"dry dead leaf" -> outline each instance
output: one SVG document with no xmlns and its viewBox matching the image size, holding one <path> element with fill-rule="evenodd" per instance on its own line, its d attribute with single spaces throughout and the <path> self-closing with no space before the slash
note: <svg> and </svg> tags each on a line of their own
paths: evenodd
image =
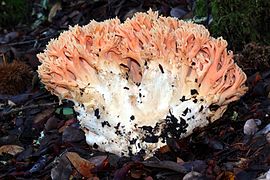
<svg viewBox="0 0 270 180">
<path fill-rule="evenodd" d="M 38 124 L 43 122 L 50 118 L 53 114 L 55 110 L 54 108 L 50 108 L 48 109 L 47 109 L 43 111 L 41 112 L 43 113 L 38 113 L 34 118 L 33 120 L 34 124 Z"/>
<path fill-rule="evenodd" d="M 231 172 L 227 171 L 226 173 L 225 171 L 225 177 L 224 178 L 228 180 L 234 180 L 235 178 L 235 176 L 233 172 Z"/>
<path fill-rule="evenodd" d="M 54 4 L 50 10 L 48 17 L 48 21 L 51 22 L 52 22 L 52 18 L 56 15 L 57 11 L 61 10 L 62 9 L 61 4 L 62 3 L 56 2 L 58 3 Z"/>
<path fill-rule="evenodd" d="M 23 151 L 24 149 L 23 147 L 16 145 L 4 145 L 0 147 L 0 155 L 4 155 L 2 154 L 5 153 L 10 154 L 14 156 L 19 153 Z"/>
<path fill-rule="evenodd" d="M 72 164 L 81 175 L 88 178 L 93 177 L 93 173 L 92 175 L 91 171 L 94 167 L 95 169 L 95 165 L 89 161 L 85 159 L 80 157 L 77 153 L 73 152 L 68 152 L 67 151 L 66 156 L 70 161 Z"/>
<path fill-rule="evenodd" d="M 170 147 L 167 145 L 166 145 L 162 147 L 158 150 L 162 153 L 163 153 L 163 154 L 171 151 Z"/>
</svg>

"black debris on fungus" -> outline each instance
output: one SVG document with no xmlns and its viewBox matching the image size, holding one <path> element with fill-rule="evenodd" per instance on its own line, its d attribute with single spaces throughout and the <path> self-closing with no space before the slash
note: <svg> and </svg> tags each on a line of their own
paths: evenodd
<svg viewBox="0 0 270 180">
<path fill-rule="evenodd" d="M 122 136 L 122 134 L 120 130 L 119 129 L 120 125 L 120 121 L 114 128 L 116 129 L 115 134 L 118 135 Z"/>
<path fill-rule="evenodd" d="M 206 119 L 210 124 L 211 122 L 211 118 L 210 117 L 206 117 Z"/>
<path fill-rule="evenodd" d="M 133 116 L 132 114 L 130 117 L 130 120 L 134 120 L 135 118 L 134 114 Z"/>
<path fill-rule="evenodd" d="M 128 73 L 125 73 L 126 77 L 126 79 L 127 81 L 129 77 Z"/>
<path fill-rule="evenodd" d="M 144 65 L 147 70 L 149 68 L 146 60 L 144 64 Z"/>
<path fill-rule="evenodd" d="M 81 107 L 85 109 L 85 108 L 84 104 L 81 104 Z"/>
<path fill-rule="evenodd" d="M 197 77 L 196 79 L 195 77 L 195 83 L 199 82 L 198 81 Z"/>
<path fill-rule="evenodd" d="M 129 156 L 133 156 L 132 149 L 129 145 L 128 150 L 128 154 Z"/>
<path fill-rule="evenodd" d="M 93 147 L 94 149 L 98 149 L 99 146 L 95 143 L 94 142 Z"/>
<path fill-rule="evenodd" d="M 164 74 L 164 72 L 163 68 L 161 64 L 159 64 L 159 68 L 162 74 Z"/>
<path fill-rule="evenodd" d="M 140 92 L 139 95 L 140 99 L 142 96 L 142 94 Z"/>
<path fill-rule="evenodd" d="M 157 143 L 161 138 L 161 142 L 165 143 L 166 139 L 169 138 L 173 138 L 178 139 L 180 138 L 182 134 L 186 133 L 187 131 L 188 124 L 187 124 L 185 119 L 181 117 L 180 116 L 178 120 L 170 111 L 170 115 L 167 116 L 165 120 L 164 124 L 160 124 L 158 123 L 153 127 L 149 126 L 145 126 L 141 127 L 144 132 L 145 132 L 145 136 L 144 141 L 148 143 Z M 156 135 L 156 132 L 160 132 L 157 130 L 159 130 L 161 125 L 163 125 L 164 125 L 161 132 L 159 136 Z"/>
<path fill-rule="evenodd" d="M 124 87 L 124 89 L 129 90 L 129 88 L 128 87 Z"/>
<path fill-rule="evenodd" d="M 103 128 L 106 124 L 108 127 L 112 127 L 111 126 L 108 121 L 104 121 L 101 123 L 102 125 Z"/>
<path fill-rule="evenodd" d="M 191 95 L 199 94 L 197 90 L 195 89 L 191 89 Z"/>
<path fill-rule="evenodd" d="M 144 139 L 145 142 L 150 143 L 157 143 L 159 138 L 158 136 L 152 135 L 146 135 Z"/>
<path fill-rule="evenodd" d="M 148 143 L 157 143 L 159 138 L 159 137 L 155 135 L 155 129 L 153 127 L 149 126 L 144 126 L 142 127 L 141 127 L 144 132 L 145 136 L 143 140 Z"/>
<path fill-rule="evenodd" d="M 166 125 L 162 132 L 161 133 L 161 137 L 164 139 L 168 138 L 172 138 L 179 139 L 180 138 L 182 134 L 186 133 L 187 131 L 188 124 L 187 124 L 185 119 L 181 117 L 180 116 L 178 120 L 170 111 L 170 115 L 167 115 L 166 120 L 165 118 Z"/>
<path fill-rule="evenodd" d="M 209 107 L 210 111 L 216 111 L 220 106 L 216 104 L 211 104 Z"/>
<path fill-rule="evenodd" d="M 98 120 L 99 118 L 100 120 L 99 108 L 97 108 L 98 109 L 95 109 L 94 114 Z"/>
<path fill-rule="evenodd" d="M 187 113 L 191 112 L 191 109 L 187 108 L 183 111 L 182 115 L 185 116 L 187 115 Z"/>
<path fill-rule="evenodd" d="M 184 97 L 183 95 L 180 100 L 182 102 L 189 100 L 191 99 L 186 99 L 185 95 Z"/>
<path fill-rule="evenodd" d="M 136 143 L 137 139 L 133 138 L 132 139 L 131 141 L 130 139 L 130 144 L 132 145 Z"/>
<path fill-rule="evenodd" d="M 152 132 L 153 128 L 154 127 L 148 126 L 143 126 L 142 128 L 143 130 L 148 132 Z"/>
<path fill-rule="evenodd" d="M 192 67 L 193 66 L 197 64 L 194 62 L 191 63 Z"/>
<path fill-rule="evenodd" d="M 115 133 L 117 135 L 123 136 L 120 130 L 116 130 Z"/>
<path fill-rule="evenodd" d="M 196 103 L 199 101 L 196 99 L 194 99 L 193 102 Z"/>
<path fill-rule="evenodd" d="M 203 109 L 204 107 L 202 104 L 199 110 L 200 113 Z"/>
<path fill-rule="evenodd" d="M 85 88 L 81 88 L 79 89 L 80 91 L 80 95 L 82 96 L 85 90 Z"/>
</svg>

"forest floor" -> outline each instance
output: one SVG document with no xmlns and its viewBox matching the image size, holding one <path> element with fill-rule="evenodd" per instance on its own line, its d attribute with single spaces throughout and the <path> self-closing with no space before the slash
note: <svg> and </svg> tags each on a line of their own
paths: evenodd
<svg viewBox="0 0 270 180">
<path fill-rule="evenodd" d="M 55 38 L 63 31 L 76 24 L 82 25 L 86 24 L 92 19 L 99 21 L 117 16 L 123 20 L 138 11 L 151 7 L 158 10 L 165 15 L 171 15 L 169 5 L 146 2 L 138 5 L 133 1 L 101 1 L 74 1 L 51 4 L 51 8 L 46 10 L 39 6 L 35 5 L 35 14 L 29 25 L 20 25 L 13 28 L 1 29 L 0 40 L 0 47 L 1 63 L 7 63 L 16 60 L 29 65 L 32 76 L 30 83 L 20 92 L 13 95 L 0 94 L 0 179 L 128 179 L 144 179 L 148 180 L 155 179 L 236 179 L 242 180 L 255 179 L 266 179 L 266 175 L 270 178 L 270 125 L 269 121 L 270 111 L 270 73 L 269 69 L 270 47 L 260 45 L 253 43 L 247 44 L 242 51 L 236 52 L 235 60 L 248 76 L 247 83 L 249 90 L 239 101 L 230 104 L 223 117 L 214 123 L 184 139 L 170 141 L 167 146 L 162 148 L 151 158 L 144 160 L 138 156 L 130 157 L 119 157 L 115 155 L 94 150 L 86 144 L 84 133 L 81 129 L 71 102 L 65 101 L 60 105 L 58 98 L 50 94 L 39 81 L 36 71 L 39 64 L 36 54 L 43 51 L 50 38 Z M 192 14 L 186 12 L 180 15 L 189 18 Z M 1 89 L 6 88 L 5 83 L 0 82 Z M 9 75 L 16 76 L 16 69 Z M 183 8 L 187 4 L 182 4 Z M 4 81 L 0 76 L 0 81 Z"/>
</svg>

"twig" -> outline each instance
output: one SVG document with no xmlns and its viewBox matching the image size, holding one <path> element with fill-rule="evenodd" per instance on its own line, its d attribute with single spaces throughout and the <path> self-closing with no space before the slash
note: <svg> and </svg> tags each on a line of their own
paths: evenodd
<svg viewBox="0 0 270 180">
<path fill-rule="evenodd" d="M 18 108 L 11 109 L 11 110 L 7 112 L 3 112 L 2 114 L 3 116 L 7 115 L 21 111 L 29 109 L 39 108 L 40 107 L 46 107 L 55 105 L 59 105 L 59 102 L 54 102 L 50 103 L 46 103 L 42 104 L 31 105 Z"/>
<path fill-rule="evenodd" d="M 15 46 L 29 44 L 35 43 L 36 45 L 36 43 L 50 39 L 55 36 L 47 36 L 49 37 L 45 37 L 40 39 L 26 40 L 28 41 L 17 42 L 5 44 L 1 44 L 0 47 L 11 46 Z"/>
</svg>

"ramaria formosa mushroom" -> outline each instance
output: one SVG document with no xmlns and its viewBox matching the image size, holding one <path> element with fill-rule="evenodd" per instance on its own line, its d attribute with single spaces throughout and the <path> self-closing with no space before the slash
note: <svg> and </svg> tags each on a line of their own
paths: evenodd
<svg viewBox="0 0 270 180">
<path fill-rule="evenodd" d="M 117 18 L 101 22 L 92 21 L 84 27 L 76 26 L 64 32 L 55 40 L 51 40 L 44 53 L 38 55 L 41 65 L 38 70 L 40 77 L 46 88 L 61 99 L 68 99 L 73 101 L 82 127 L 85 132 L 87 142 L 95 148 L 120 155 L 130 155 L 135 154 L 142 150 L 148 155 L 164 145 L 167 138 L 180 138 L 191 134 L 194 128 L 203 127 L 221 117 L 230 102 L 237 100 L 248 90 L 244 84 L 246 76 L 233 60 L 233 53 L 227 50 L 227 42 L 221 38 L 216 39 L 209 36 L 209 32 L 204 26 L 167 17 L 158 16 L 156 12 L 149 11 L 148 13 L 137 13 L 133 18 L 121 23 Z"/>
</svg>

